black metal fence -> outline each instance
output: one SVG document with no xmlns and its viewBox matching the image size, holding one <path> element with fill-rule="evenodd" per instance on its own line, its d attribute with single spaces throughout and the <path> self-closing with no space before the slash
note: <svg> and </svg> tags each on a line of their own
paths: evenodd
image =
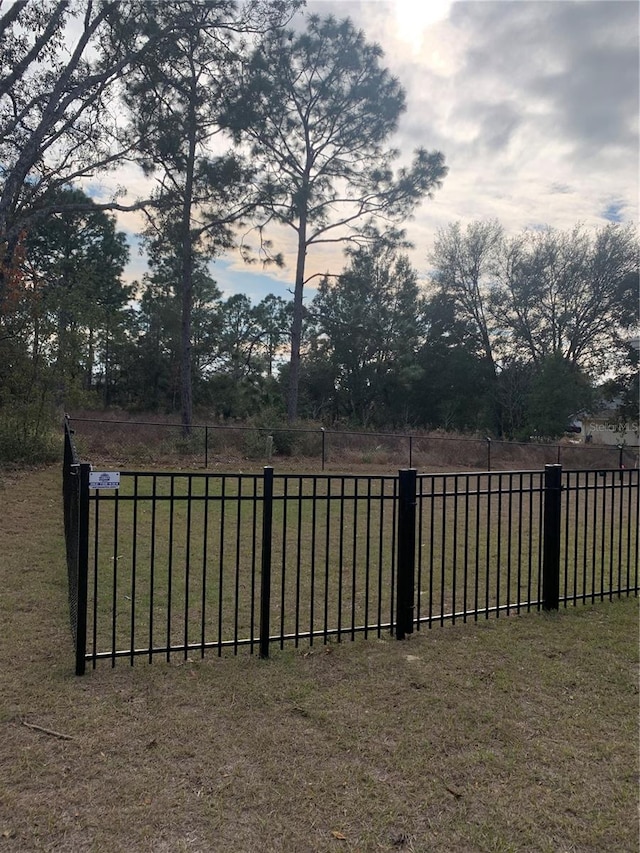
<svg viewBox="0 0 640 853">
<path fill-rule="evenodd" d="M 269 467 L 260 474 L 121 472 L 119 489 L 90 488 L 89 465 L 78 463 L 68 425 L 65 433 L 64 494 L 71 609 L 78 675 L 96 661 L 161 657 L 237 653 L 242 647 L 266 657 L 272 644 L 324 643 L 391 632 L 399 638 L 433 625 L 625 596 L 638 593 L 638 557 L 639 487 L 637 470 L 564 472 L 557 464 L 538 472 L 496 472 L 427 475 L 404 469 L 396 476 L 278 475 Z"/>
<path fill-rule="evenodd" d="M 433 468 L 446 466 L 448 470 L 506 470 L 537 467 L 552 463 L 574 468 L 621 468 L 638 467 L 638 445 L 604 445 L 579 443 L 517 442 L 485 437 L 463 437 L 458 435 L 351 431 L 338 429 L 208 424 L 194 424 L 188 437 L 183 436 L 181 424 L 172 423 L 73 417 L 69 422 L 80 425 L 84 456 L 121 464 L 165 464 L 178 461 L 193 467 L 210 468 L 233 457 L 256 459 L 269 463 L 273 457 L 292 456 L 318 461 L 322 472 L 338 458 L 342 464 L 366 464 L 396 470 L 399 466 Z"/>
<path fill-rule="evenodd" d="M 89 464 L 80 462 L 73 438 L 73 431 L 65 420 L 64 435 L 63 468 L 62 484 L 63 488 L 63 505 L 70 618 L 72 635 L 76 654 L 76 674 L 83 674 L 85 670 L 86 639 L 87 589 L 89 498 Z"/>
</svg>

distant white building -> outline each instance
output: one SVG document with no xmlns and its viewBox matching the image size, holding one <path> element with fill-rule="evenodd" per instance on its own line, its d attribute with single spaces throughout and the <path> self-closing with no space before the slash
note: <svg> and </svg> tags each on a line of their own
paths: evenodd
<svg viewBox="0 0 640 853">
<path fill-rule="evenodd" d="M 580 438 L 582 442 L 598 445 L 616 446 L 620 445 L 633 446 L 640 444 L 640 425 L 637 418 L 634 422 L 625 422 L 618 417 L 619 401 L 614 400 L 600 404 L 600 408 L 592 412 L 583 412 L 574 418 L 573 423 L 576 427 L 580 427 Z"/>
<path fill-rule="evenodd" d="M 622 420 L 619 415 L 621 403 L 619 399 L 606 401 L 601 401 L 596 410 L 591 412 L 581 412 L 572 418 L 572 425 L 582 442 L 599 445 L 616 446 L 621 445 L 637 447 L 640 443 L 640 412 L 632 422 Z M 636 335 L 626 340 L 632 348 L 640 351 L 640 335 Z"/>
</svg>

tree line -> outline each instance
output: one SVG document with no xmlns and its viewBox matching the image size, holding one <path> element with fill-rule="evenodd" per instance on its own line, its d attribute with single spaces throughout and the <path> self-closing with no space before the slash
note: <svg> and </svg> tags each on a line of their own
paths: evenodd
<svg viewBox="0 0 640 853">
<path fill-rule="evenodd" d="M 636 421 L 638 408 L 638 351 L 631 336 L 638 325 L 638 240 L 634 227 L 611 224 L 592 231 L 578 226 L 566 232 L 550 229 L 507 235 L 500 223 L 477 221 L 463 227 L 458 221 L 439 231 L 427 259 L 430 267 L 428 280 L 420 283 L 406 256 L 387 246 L 354 254 L 348 267 L 335 283 L 324 279 L 312 304 L 308 369 L 309 400 L 320 414 L 324 409 L 362 424 L 399 426 L 406 424 L 462 430 L 482 430 L 512 438 L 561 436 L 572 416 L 597 403 L 597 394 L 619 399 L 619 417 Z"/>
<path fill-rule="evenodd" d="M 385 241 L 352 249 L 339 276 L 324 276 L 305 308 L 299 380 L 300 416 L 318 421 L 379 429 L 417 427 L 486 431 L 506 437 L 557 436 L 565 432 L 570 416 L 593 404 L 597 377 L 606 377 L 607 388 L 599 391 L 621 398 L 620 415 L 632 419 L 637 407 L 637 353 L 628 335 L 638 323 L 638 247 L 634 228 L 610 224 L 597 230 L 543 231 L 507 235 L 497 222 L 474 222 L 464 228 L 457 222 L 439 231 L 428 259 L 431 274 L 422 281 L 402 248 Z M 30 401 L 52 397 L 76 406 L 117 406 L 128 410 L 178 412 L 181 406 L 180 354 L 182 343 L 179 259 L 172 253 L 154 255 L 141 282 L 126 286 L 121 278 L 129 251 L 112 215 L 96 209 L 44 220 L 26 237 L 22 285 L 5 319 L 3 405 L 19 399 L 27 388 Z M 288 347 L 294 303 L 270 294 L 255 304 L 242 293 L 224 299 L 205 262 L 199 258 L 192 268 L 191 371 L 194 405 L 210 419 L 237 420 L 267 413 L 275 419 L 283 415 L 289 378 Z"/>
<path fill-rule="evenodd" d="M 188 433 L 195 407 L 221 418 L 243 418 L 260 411 L 379 427 L 412 425 L 490 430 L 502 435 L 555 434 L 565 428 L 567 414 L 587 405 L 596 381 L 606 378 L 631 412 L 634 404 L 634 351 L 626 341 L 638 322 L 638 244 L 632 228 L 610 225 L 593 232 L 578 226 L 570 232 L 547 230 L 508 236 L 498 222 L 454 223 L 440 232 L 425 256 L 430 274 L 421 281 L 409 262 L 403 225 L 418 205 L 437 190 L 447 173 L 443 153 L 420 148 L 404 157 L 389 144 L 406 105 L 404 89 L 383 65 L 383 53 L 347 20 L 312 15 L 301 20 L 297 0 L 255 0 L 244 5 L 224 0 L 183 0 L 151 4 L 138 0 L 17 0 L 0 16 L 0 416 L 22 414 L 36 431 L 53 406 L 86 404 L 179 412 Z M 289 302 L 271 295 L 255 305 L 244 295 L 223 299 L 211 272 L 214 259 L 235 246 L 249 263 L 283 264 L 277 240 L 284 227 L 294 235 L 297 255 Z M 123 283 L 130 249 L 116 226 L 115 211 L 139 210 L 147 223 L 142 236 L 150 267 L 139 283 Z M 150 197 L 125 203 L 124 191 L 98 204 L 92 182 L 125 163 L 135 163 L 149 179 Z M 320 277 L 313 299 L 307 261 L 317 246 L 334 243 L 346 249 L 345 267 L 339 274 Z"/>
<path fill-rule="evenodd" d="M 365 242 L 380 231 L 393 233 L 419 202 L 439 185 L 446 172 L 442 153 L 417 149 L 410 163 L 393 168 L 399 153 L 387 144 L 405 107 L 405 91 L 381 63 L 382 52 L 348 21 L 311 15 L 298 29 L 287 26 L 302 3 L 297 0 L 254 0 L 243 5 L 225 0 L 182 0 L 150 4 L 141 0 L 17 0 L 0 19 L 2 58 L 0 90 L 0 158 L 3 164 L 0 192 L 0 299 L 7 301 L 9 283 L 22 256 L 24 237 L 45 219 L 91 208 L 78 197 L 70 208 L 68 190 L 81 180 L 131 160 L 155 181 L 149 198 L 126 206 L 119 198 L 99 205 L 100 210 L 143 210 L 147 218 L 146 238 L 153 256 L 174 259 L 176 297 L 180 303 L 180 395 L 183 426 L 188 432 L 193 414 L 193 333 L 194 279 L 199 268 L 238 242 L 237 233 L 247 225 L 258 234 L 257 256 L 265 262 L 281 263 L 281 253 L 272 250 L 268 230 L 276 224 L 292 229 L 298 246 L 291 319 L 287 410 L 290 421 L 297 417 L 306 261 L 311 247 L 323 242 Z M 242 240 L 246 257 L 252 251 Z"/>
</svg>

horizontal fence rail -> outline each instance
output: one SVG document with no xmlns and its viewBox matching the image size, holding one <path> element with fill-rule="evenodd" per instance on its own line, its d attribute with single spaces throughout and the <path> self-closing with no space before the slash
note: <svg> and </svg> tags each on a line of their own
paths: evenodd
<svg viewBox="0 0 640 853">
<path fill-rule="evenodd" d="M 172 473 L 121 471 L 119 488 L 89 488 L 89 465 L 79 462 L 67 424 L 63 485 L 71 618 L 78 675 L 101 660 L 127 660 L 235 654 L 244 649 L 267 658 L 270 648 L 392 634 L 399 638 L 432 626 L 544 609 L 549 610 L 638 594 L 639 470 L 563 472 L 560 465 L 547 465 L 543 471 L 423 474 L 407 469 L 394 476 L 276 474 L 271 467 L 258 474 Z"/>
</svg>

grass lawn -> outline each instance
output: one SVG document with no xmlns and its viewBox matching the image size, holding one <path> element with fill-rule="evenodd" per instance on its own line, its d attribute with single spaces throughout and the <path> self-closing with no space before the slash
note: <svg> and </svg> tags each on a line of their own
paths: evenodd
<svg viewBox="0 0 640 853">
<path fill-rule="evenodd" d="M 245 851 L 249 853 L 337 851 L 617 851 L 638 850 L 638 599 L 569 608 L 555 615 L 532 614 L 422 631 L 402 644 L 387 638 L 276 652 L 268 662 L 242 653 L 236 658 L 121 664 L 114 671 L 104 662 L 82 679 L 75 678 L 68 622 L 59 469 L 55 468 L 4 477 L 0 482 L 0 668 L 0 851 Z"/>
</svg>

